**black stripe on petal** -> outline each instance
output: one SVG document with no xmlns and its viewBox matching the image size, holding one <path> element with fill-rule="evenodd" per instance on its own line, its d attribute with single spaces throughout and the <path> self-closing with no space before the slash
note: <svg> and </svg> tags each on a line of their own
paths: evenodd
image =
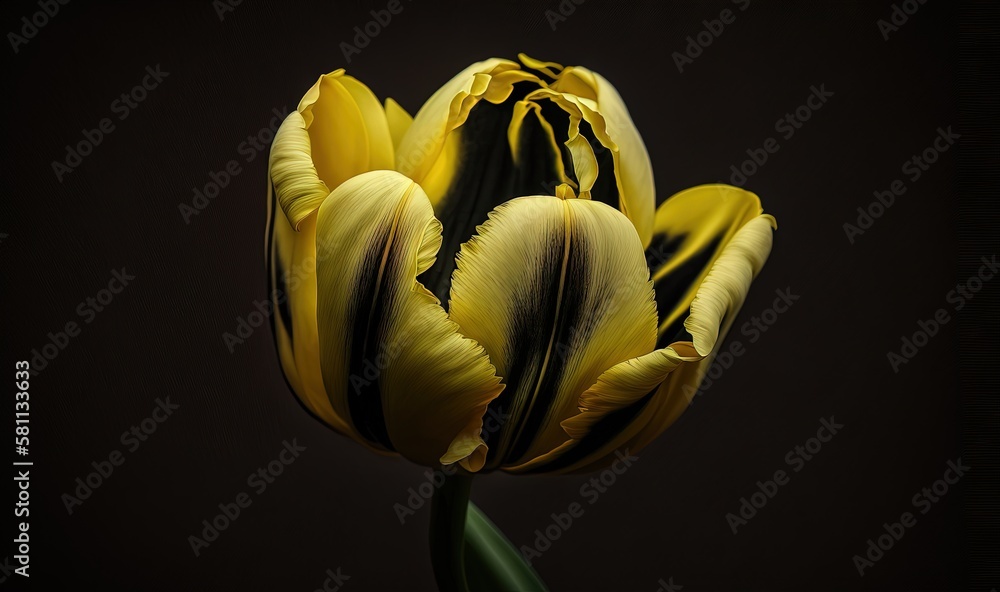
<svg viewBox="0 0 1000 592">
<path fill-rule="evenodd" d="M 515 103 L 536 87 L 533 83 L 517 83 L 509 100 L 497 105 L 482 100 L 471 110 L 465 124 L 458 130 L 461 140 L 460 160 L 451 186 L 436 208 L 436 214 L 443 224 L 442 246 L 434 265 L 418 279 L 447 306 L 452 274 L 455 268 L 455 257 L 461 245 L 475 234 L 476 227 L 486 221 L 488 212 L 514 197 L 526 195 L 551 194 L 551 189 L 559 180 L 556 157 L 548 137 L 535 116 L 529 113 L 525 118 L 518 146 L 519 164 L 515 165 L 507 137 Z"/>
<path fill-rule="evenodd" d="M 270 291 L 270 295 L 274 300 L 281 320 L 292 346 L 293 354 L 294 352 L 293 326 L 290 305 L 290 297 L 287 286 L 286 279 L 286 272 L 282 264 L 281 258 L 275 254 L 272 257 L 274 264 L 274 288 Z"/>
<path fill-rule="evenodd" d="M 531 473 L 556 471 L 570 466 L 584 459 L 598 450 L 626 429 L 639 415 L 648 404 L 659 389 L 658 385 L 654 389 L 630 405 L 609 413 L 595 423 L 587 434 L 574 446 L 556 458 L 552 462 L 541 465 L 527 472 Z"/>
<path fill-rule="evenodd" d="M 386 346 L 384 319 L 386 312 L 393 309 L 393 292 L 386 283 L 400 276 L 405 263 L 395 247 L 389 244 L 391 226 L 387 225 L 378 231 L 378 235 L 372 244 L 382 247 L 369 249 L 366 253 L 364 261 L 358 263 L 360 273 L 350 280 L 354 282 L 350 312 L 354 323 L 349 329 L 349 371 L 347 389 L 349 411 L 353 425 L 363 437 L 390 450 L 394 450 L 387 431 L 382 403 L 380 360 L 384 358 Z"/>
<path fill-rule="evenodd" d="M 510 464 L 524 455 L 533 443 L 552 408 L 569 360 L 569 349 L 575 341 L 586 340 L 590 330 L 587 319 L 594 319 L 593 311 L 585 311 L 582 306 L 587 296 L 587 250 L 580 237 L 571 235 L 567 254 L 565 229 L 550 237 L 545 263 L 538 269 L 530 290 L 515 302 L 513 316 L 507 341 L 510 345 L 511 357 L 504 381 L 507 386 L 502 394 L 490 405 L 498 411 L 510 413 L 516 400 L 519 412 L 508 420 L 515 431 L 505 433 L 512 441 L 500 442 L 498 446 L 490 446 L 491 461 L 495 459 L 503 464 Z M 506 449 L 502 459 L 495 457 L 502 449 Z"/>
<path fill-rule="evenodd" d="M 583 303 L 587 284 L 586 267 L 587 263 L 586 250 L 581 244 L 579 236 L 571 236 L 569 248 L 565 284 L 558 313 L 543 318 L 554 319 L 555 328 L 551 347 L 547 350 L 549 359 L 544 374 L 533 381 L 538 386 L 530 412 L 526 414 L 520 423 L 521 434 L 514 442 L 507 456 L 506 462 L 522 457 L 534 441 L 538 432 L 553 406 L 555 396 L 564 376 L 569 350 L 575 340 L 584 340 L 589 332 L 583 324 L 594 318 L 591 314 L 584 314 Z M 551 293 L 553 298 L 558 298 L 558 282 Z"/>
<path fill-rule="evenodd" d="M 591 198 L 611 206 L 620 211 L 620 198 L 616 178 L 617 173 L 614 167 L 613 152 L 602 145 L 596 137 L 590 124 L 585 121 L 580 121 L 580 132 L 589 142 L 595 154 L 598 166 L 598 175 L 591 192 Z"/>
<path fill-rule="evenodd" d="M 662 323 L 678 304 L 691 286 L 709 264 L 720 246 L 722 240 L 717 237 L 685 260 L 669 274 L 658 280 L 654 279 L 654 287 L 658 313 L 658 322 Z M 672 260 L 687 235 L 668 237 L 665 233 L 655 234 L 646 252 L 647 263 L 654 278 L 658 269 Z M 671 344 L 683 330 L 683 325 L 686 315 L 682 315 L 676 321 L 662 331 L 656 347 L 661 348 Z"/>
</svg>

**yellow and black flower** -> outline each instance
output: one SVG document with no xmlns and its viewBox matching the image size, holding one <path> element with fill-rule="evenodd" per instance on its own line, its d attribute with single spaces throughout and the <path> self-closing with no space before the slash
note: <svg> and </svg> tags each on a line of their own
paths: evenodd
<svg viewBox="0 0 1000 592">
<path fill-rule="evenodd" d="M 588 471 L 613 460 L 616 449 L 641 450 L 681 414 L 770 251 L 774 224 L 754 194 L 726 185 L 705 185 L 681 191 L 656 208 L 652 168 L 646 148 L 618 92 L 606 79 L 588 69 L 538 61 L 522 55 L 518 63 L 494 58 L 471 65 L 437 90 L 413 118 L 389 98 L 383 105 L 365 85 L 339 70 L 321 77 L 279 128 L 269 159 L 269 263 L 275 309 L 274 328 L 281 365 L 301 403 L 330 427 L 379 452 L 395 453 L 427 466 L 458 463 L 469 472 L 499 469 L 515 473 Z"/>
</svg>

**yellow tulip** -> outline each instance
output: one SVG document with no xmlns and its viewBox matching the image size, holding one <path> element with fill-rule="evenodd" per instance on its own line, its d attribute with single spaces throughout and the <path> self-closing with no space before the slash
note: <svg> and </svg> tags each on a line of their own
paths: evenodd
<svg viewBox="0 0 1000 592">
<path fill-rule="evenodd" d="M 277 131 L 269 160 L 269 265 L 274 307 L 273 326 L 282 368 L 293 391 L 308 410 L 333 429 L 378 452 L 397 454 L 428 467 L 459 463 L 468 472 L 489 471 L 566 473 L 593 470 L 615 459 L 615 450 L 639 451 L 681 415 L 770 251 L 775 223 L 752 193 L 726 185 L 705 185 L 681 191 L 656 208 L 652 167 L 644 144 L 619 93 L 604 77 L 583 67 L 564 67 L 520 56 L 520 63 L 496 58 L 471 65 L 435 92 L 413 118 L 389 98 L 383 105 L 364 84 L 340 70 L 321 76 Z"/>
</svg>

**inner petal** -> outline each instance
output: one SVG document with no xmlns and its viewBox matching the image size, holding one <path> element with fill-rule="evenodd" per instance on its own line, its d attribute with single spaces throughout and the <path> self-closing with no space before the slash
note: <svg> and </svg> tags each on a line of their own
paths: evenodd
<svg viewBox="0 0 1000 592">
<path fill-rule="evenodd" d="M 567 179 L 562 167 L 559 149 L 553 143 L 551 134 L 539 118 L 529 115 L 522 118 L 516 138 L 507 138 L 517 103 L 538 86 L 533 83 L 517 83 L 509 99 L 498 105 L 484 100 L 472 108 L 465 123 L 449 135 L 441 158 L 453 160 L 442 164 L 454 168 L 440 199 L 434 199 L 436 216 L 443 222 L 443 243 L 436 262 L 419 280 L 446 305 L 456 256 L 461 245 L 475 234 L 476 227 L 485 221 L 489 212 L 499 205 L 517 196 L 553 194 L 555 186 Z"/>
</svg>

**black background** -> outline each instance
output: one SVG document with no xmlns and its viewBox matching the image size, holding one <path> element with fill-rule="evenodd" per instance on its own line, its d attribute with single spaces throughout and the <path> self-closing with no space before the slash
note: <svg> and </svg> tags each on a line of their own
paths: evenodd
<svg viewBox="0 0 1000 592">
<path fill-rule="evenodd" d="M 267 294 L 263 261 L 266 151 L 247 163 L 237 146 L 270 123 L 272 108 L 293 107 L 319 74 L 344 66 L 382 98 L 392 96 L 412 113 L 451 75 L 475 60 L 518 54 L 591 67 L 611 80 L 624 98 L 653 158 L 659 201 L 684 187 L 730 179 L 729 168 L 773 136 L 781 147 L 747 183 L 780 223 L 770 260 L 756 281 L 731 336 L 748 349 L 557 541 L 534 565 L 553 590 L 655 590 L 670 579 L 688 590 L 940 590 L 969 586 L 963 505 L 971 475 L 951 490 L 862 578 L 851 558 L 913 506 L 910 499 L 961 455 L 956 322 L 947 324 L 896 374 L 885 357 L 939 308 L 959 279 L 955 150 L 948 151 L 915 183 L 899 167 L 933 143 L 938 127 L 959 126 L 956 104 L 957 10 L 950 2 L 930 0 L 885 41 L 875 21 L 892 13 L 891 1 L 801 3 L 752 1 L 745 12 L 734 2 L 584 2 L 552 31 L 546 15 L 559 1 L 494 5 L 403 0 L 404 9 L 347 65 L 340 49 L 384 2 L 242 4 L 220 19 L 211 2 L 103 4 L 70 2 L 17 53 L 6 51 L 6 189 L 2 207 L 5 368 L 41 348 L 70 320 L 83 329 L 32 382 L 32 581 L 36 587 L 93 583 L 107 590 L 312 590 L 322 586 L 328 568 L 351 576 L 343 590 L 433 589 L 427 549 L 427 506 L 401 526 L 392 507 L 425 480 L 422 467 L 370 454 L 309 418 L 285 388 L 266 324 L 230 352 L 221 338 Z M 472 496 L 517 545 L 530 544 L 553 512 L 564 512 L 588 477 L 515 477 L 499 474 L 478 478 Z M 186 540 L 247 486 L 247 476 L 276 457 L 285 439 L 295 439 L 308 449 L 197 559 Z M 60 498 L 121 444 L 119 437 L 167 396 L 181 407 L 70 516 Z M 724 518 L 785 464 L 785 453 L 815 435 L 823 417 L 846 426 L 735 536 Z M 116 129 L 60 183 L 50 166 L 105 116 L 115 119 Z M 851 245 L 842 228 L 897 178 L 908 191 Z M 680 74 L 671 56 L 728 7 L 737 19 Z M 243 169 L 188 225 L 177 209 L 233 158 Z M 158 64 L 170 74 L 126 119 L 118 122 L 109 105 Z M 137 278 L 87 325 L 75 310 L 123 266 Z M 803 104 L 814 84 L 835 94 L 789 140 L 774 131 L 775 121 Z M 738 327 L 771 306 L 777 288 L 801 297 L 753 344 Z M 3 4 L 3 31 L 17 31 L 38 6 L 19 0 Z M 0 588 L 25 587 L 13 575 Z"/>
</svg>

